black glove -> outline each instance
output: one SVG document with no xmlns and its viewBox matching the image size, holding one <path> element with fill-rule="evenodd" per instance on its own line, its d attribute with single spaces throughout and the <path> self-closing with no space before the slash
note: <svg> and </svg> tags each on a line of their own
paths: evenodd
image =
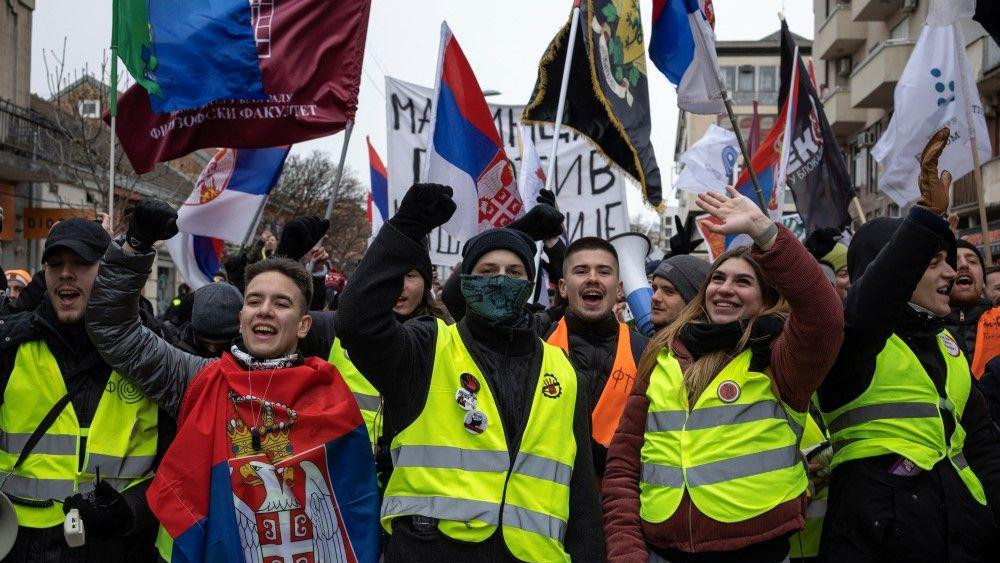
<svg viewBox="0 0 1000 563">
<path fill-rule="evenodd" d="M 670 250 L 670 256 L 691 254 L 702 244 L 703 239 L 692 241 L 695 225 L 693 218 L 689 215 L 684 225 L 682 225 L 680 218 L 681 217 L 674 215 L 675 233 L 669 240 Z"/>
<path fill-rule="evenodd" d="M 555 194 L 550 190 L 545 189 L 541 189 L 535 201 L 540 204 L 545 204 L 550 206 L 558 210 L 559 208 L 557 203 Z"/>
<path fill-rule="evenodd" d="M 138 202 L 134 208 L 126 234 L 126 242 L 138 253 L 148 253 L 156 241 L 170 239 L 178 233 L 176 211 L 167 203 L 153 199 L 145 199 Z"/>
<path fill-rule="evenodd" d="M 85 533 L 107 537 L 124 535 L 131 531 L 134 525 L 134 517 L 131 509 L 121 494 L 105 481 L 99 481 L 94 490 L 85 494 L 77 493 L 67 498 L 63 504 L 63 512 L 67 513 L 74 508 L 78 510 L 84 526 Z"/>
<path fill-rule="evenodd" d="M 418 243 L 422 243 L 423 239 L 434 229 L 446 223 L 453 215 L 457 207 L 453 199 L 453 188 L 438 184 L 417 184 L 413 185 L 408 189 L 401 202 L 397 211 L 388 222 L 395 228 L 410 239 Z"/>
<path fill-rule="evenodd" d="M 275 254 L 279 256 L 284 256 L 298 261 L 309 252 L 322 238 L 329 228 L 330 224 L 329 220 L 313 216 L 295 217 L 286 223 L 282 231 Z"/>
<path fill-rule="evenodd" d="M 536 241 L 542 241 L 556 237 L 562 234 L 562 225 L 564 218 L 563 214 L 553 207 L 547 204 L 539 203 L 524 216 L 510 223 L 506 227 L 524 233 Z"/>
<path fill-rule="evenodd" d="M 841 237 L 841 233 L 838 229 L 831 227 L 826 227 L 817 230 L 812 233 L 805 239 L 804 244 L 806 248 L 817 260 L 821 260 L 825 256 L 832 250 Z"/>
</svg>

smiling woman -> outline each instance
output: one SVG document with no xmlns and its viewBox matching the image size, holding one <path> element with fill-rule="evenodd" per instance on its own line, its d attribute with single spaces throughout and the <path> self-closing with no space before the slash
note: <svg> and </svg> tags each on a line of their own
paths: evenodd
<svg viewBox="0 0 1000 563">
<path fill-rule="evenodd" d="M 697 204 L 723 223 L 714 229 L 723 234 L 748 233 L 755 245 L 732 250 L 718 257 L 697 294 L 674 321 L 652 339 L 638 367 L 637 381 L 609 450 L 603 493 L 609 562 L 650 559 L 687 560 L 690 552 L 716 552 L 717 560 L 772 562 L 785 560 L 789 552 L 788 534 L 802 527 L 807 478 L 798 447 L 811 398 L 833 362 L 843 336 L 843 314 L 839 298 L 817 263 L 790 231 L 776 225 L 749 200 L 729 188 L 729 195 L 701 194 Z"/>
</svg>

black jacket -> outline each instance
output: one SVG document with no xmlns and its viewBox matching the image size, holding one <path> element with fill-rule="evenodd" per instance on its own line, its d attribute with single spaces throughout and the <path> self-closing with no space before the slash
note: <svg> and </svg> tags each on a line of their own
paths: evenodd
<svg viewBox="0 0 1000 563">
<path fill-rule="evenodd" d="M 988 561 L 984 544 L 996 535 L 995 519 L 1000 512 L 1000 445 L 981 393 L 974 386 L 960 422 L 967 434 L 963 451 L 975 473 L 981 479 L 992 512 L 974 502 L 949 461 L 945 458 L 932 469 L 908 478 L 890 473 L 899 456 L 881 456 L 842 463 L 833 473 L 823 535 L 823 561 Z M 936 340 L 944 322 L 913 310 L 907 303 L 933 256 L 942 246 L 948 231 L 948 222 L 916 206 L 853 285 L 845 301 L 845 337 L 838 358 L 819 390 L 820 407 L 829 413 L 857 398 L 869 387 L 874 376 L 876 358 L 891 335 L 898 334 L 913 351 L 943 397 L 946 371 Z M 945 433 L 949 438 L 957 422 L 945 414 Z"/>
<path fill-rule="evenodd" d="M 597 322 L 589 322 L 579 318 L 568 308 L 563 318 L 567 324 L 569 359 L 576 372 L 580 388 L 587 393 L 589 412 L 593 412 L 611 376 L 618 347 L 619 322 L 613 315 Z M 648 342 L 648 338 L 630 329 L 630 351 L 637 367 Z M 591 441 L 596 475 L 603 478 L 608 448 L 597 442 Z M 559 321 L 551 324 L 540 336 L 546 339 L 555 331 Z M 615 383 L 631 386 L 632 381 Z"/>
<path fill-rule="evenodd" d="M 390 221 L 379 232 L 344 292 L 336 318 L 336 332 L 355 365 L 385 398 L 388 427 L 403 429 L 415 420 L 424 408 L 432 369 L 437 327 L 435 319 L 428 317 L 413 319 L 401 324 L 393 317 L 392 308 L 402 289 L 402 279 L 415 257 L 427 250 L 395 229 Z M 510 329 L 493 326 L 471 314 L 458 323 L 460 335 L 480 368 L 496 400 L 511 452 L 516 451 L 525 427 L 541 361 L 541 342 L 532 329 Z M 578 451 L 570 484 L 570 514 L 564 545 L 574 562 L 604 561 L 604 549 L 600 509 L 589 445 L 589 416 L 585 393 L 578 393 L 574 419 L 574 437 Z M 435 530 L 426 533 L 415 530 L 406 519 L 398 519 L 386 553 L 385 562 L 447 561 L 514 562 L 499 532 L 481 544 L 470 545 L 448 539 Z"/>
<path fill-rule="evenodd" d="M 944 320 L 944 328 L 950 332 L 961 346 L 970 362 L 974 356 L 978 324 L 981 315 L 993 305 L 987 300 L 983 299 L 974 305 L 965 307 L 955 307 Z"/>
<path fill-rule="evenodd" d="M 85 380 L 81 389 L 72 399 L 71 404 L 82 428 L 91 424 L 111 373 L 111 369 L 102 359 L 86 334 L 84 324 L 66 325 L 59 322 L 47 297 L 35 311 L 20 313 L 0 319 L 0 388 L 6 390 L 20 344 L 43 339 L 53 355 L 69 389 L 81 379 Z M 86 546 L 74 549 L 67 548 L 61 526 L 46 529 L 20 528 L 15 547 L 4 561 L 57 562 L 97 561 L 104 562 L 155 561 L 153 549 L 157 523 L 149 509 L 145 497 L 149 481 L 124 491 L 123 496 L 134 517 L 133 522 L 122 522 L 121 536 L 103 537 L 88 532 Z M 175 431 L 172 419 L 162 409 L 159 414 L 158 456 L 165 451 Z M 8 397 L 5 392 L 3 401 L 17 401 L 18 397 Z"/>
</svg>

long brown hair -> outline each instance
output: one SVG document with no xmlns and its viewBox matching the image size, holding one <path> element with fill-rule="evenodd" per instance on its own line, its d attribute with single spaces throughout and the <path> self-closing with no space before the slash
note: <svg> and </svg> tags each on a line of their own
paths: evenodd
<svg viewBox="0 0 1000 563">
<path fill-rule="evenodd" d="M 689 323 L 712 323 L 705 306 L 706 290 L 715 272 L 722 264 L 731 259 L 738 258 L 747 262 L 753 268 L 762 296 L 762 307 L 749 321 L 735 350 L 729 351 L 722 350 L 706 353 L 683 369 L 685 385 L 688 391 L 689 403 L 692 407 L 713 378 L 721 371 L 724 366 L 747 347 L 753 327 L 758 317 L 770 314 L 786 314 L 787 304 L 775 288 L 767 282 L 760 266 L 753 258 L 749 247 L 744 246 L 727 251 L 716 259 L 697 294 L 680 313 L 677 319 L 654 335 L 647 346 L 638 366 L 638 378 L 649 378 L 656 367 L 660 351 L 664 349 L 672 349 L 672 344 L 685 326 Z"/>
</svg>

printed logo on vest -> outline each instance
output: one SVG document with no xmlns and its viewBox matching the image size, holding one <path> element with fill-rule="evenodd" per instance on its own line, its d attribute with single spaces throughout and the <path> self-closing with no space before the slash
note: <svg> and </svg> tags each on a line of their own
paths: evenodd
<svg viewBox="0 0 1000 563">
<path fill-rule="evenodd" d="M 947 351 L 952 357 L 957 357 L 962 353 L 957 343 L 950 335 L 946 334 L 942 334 L 941 339 Z"/>
<path fill-rule="evenodd" d="M 471 374 L 466 372 L 461 374 L 460 379 L 460 383 L 462 388 L 474 394 L 478 393 L 480 389 L 480 384 L 475 376 Z"/>
<path fill-rule="evenodd" d="M 544 397 L 552 399 L 558 398 L 562 392 L 561 385 L 558 380 L 553 374 L 548 373 L 543 376 L 543 382 L 542 393 Z"/>
<path fill-rule="evenodd" d="M 478 410 L 472 410 L 465 415 L 464 422 L 465 427 L 471 434 L 479 435 L 484 432 L 488 425 L 488 418 L 486 414 Z"/>
<path fill-rule="evenodd" d="M 720 383 L 717 389 L 717 392 L 719 399 L 726 403 L 731 403 L 739 399 L 741 392 L 740 386 L 734 381 L 730 380 L 727 380 Z"/>
</svg>

